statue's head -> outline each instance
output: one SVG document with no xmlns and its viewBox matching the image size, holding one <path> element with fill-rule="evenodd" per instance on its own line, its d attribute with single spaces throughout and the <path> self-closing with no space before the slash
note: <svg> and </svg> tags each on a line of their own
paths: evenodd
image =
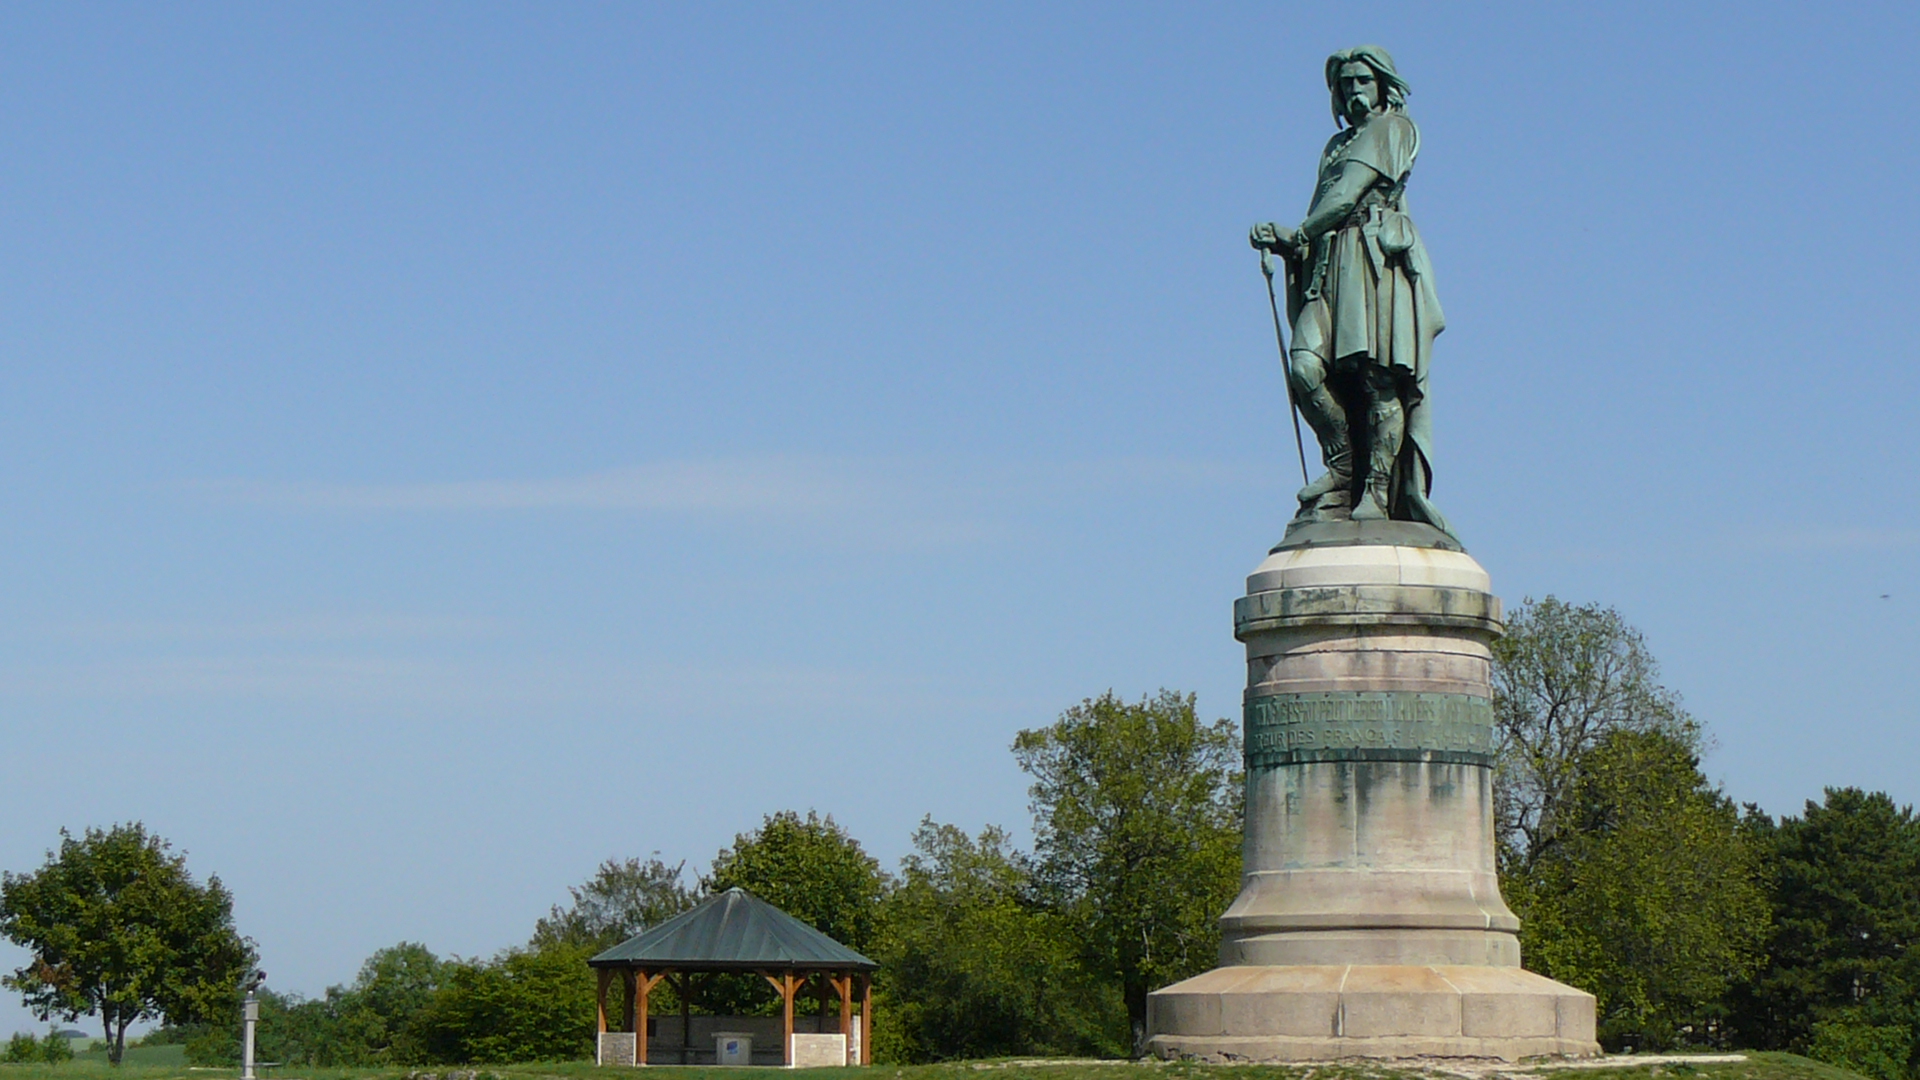
<svg viewBox="0 0 1920 1080">
<path fill-rule="evenodd" d="M 1333 112 L 1337 121 L 1343 120 L 1356 126 L 1370 115 L 1384 111 L 1403 109 L 1410 90 L 1406 82 L 1398 75 L 1390 56 L 1383 48 L 1373 45 L 1364 45 L 1331 54 L 1326 63 L 1325 72 Z"/>
</svg>

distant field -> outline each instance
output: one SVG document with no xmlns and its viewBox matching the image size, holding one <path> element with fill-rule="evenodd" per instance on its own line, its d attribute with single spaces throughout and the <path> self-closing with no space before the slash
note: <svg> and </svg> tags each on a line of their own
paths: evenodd
<svg viewBox="0 0 1920 1080">
<path fill-rule="evenodd" d="M 1863 1080 L 1856 1074 L 1789 1054 L 1755 1053 L 1742 1062 L 1672 1062 L 1628 1064 L 1602 1069 L 1573 1068 L 1538 1065 L 1491 1068 L 1483 1064 L 1465 1065 L 1457 1070 L 1433 1065 L 1394 1065 L 1365 1062 L 1293 1066 L 1218 1065 L 1116 1062 L 980 1061 L 904 1067 L 881 1066 L 818 1072 L 841 1080 L 1120 1080 L 1123 1075 L 1145 1072 L 1171 1080 L 1496 1080 L 1525 1077 L 1549 1080 Z M 192 1069 L 181 1063 L 178 1047 L 129 1048 L 126 1064 L 116 1071 L 92 1053 L 58 1066 L 0 1064 L 0 1080 L 233 1080 L 238 1069 Z M 624 1069 L 599 1069 L 587 1062 L 463 1068 L 429 1067 L 414 1069 L 276 1069 L 264 1071 L 262 1080 L 588 1080 L 609 1080 Z M 768 1080 L 770 1069 L 654 1066 L 647 1069 L 648 1080 Z M 135 1057 L 138 1050 L 173 1051 L 172 1062 Z"/>
</svg>

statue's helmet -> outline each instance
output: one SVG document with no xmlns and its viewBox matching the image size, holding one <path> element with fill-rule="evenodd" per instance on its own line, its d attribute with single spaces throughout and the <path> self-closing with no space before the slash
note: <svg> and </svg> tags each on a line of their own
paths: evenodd
<svg viewBox="0 0 1920 1080">
<path fill-rule="evenodd" d="M 1410 92 L 1408 84 L 1399 76 L 1389 53 L 1382 47 L 1375 45 L 1363 45 L 1333 53 L 1326 61 L 1325 77 L 1331 100 L 1332 111 L 1337 121 L 1345 121 L 1345 111 L 1339 88 L 1339 73 L 1346 64 L 1355 62 L 1367 64 L 1372 70 L 1384 93 L 1386 107 L 1390 109 L 1402 109 Z"/>
</svg>

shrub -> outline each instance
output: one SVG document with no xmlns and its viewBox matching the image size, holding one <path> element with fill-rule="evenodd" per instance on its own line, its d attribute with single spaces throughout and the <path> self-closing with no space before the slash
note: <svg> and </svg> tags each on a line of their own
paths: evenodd
<svg viewBox="0 0 1920 1080">
<path fill-rule="evenodd" d="M 51 1029 L 39 1042 L 39 1060 L 51 1064 L 55 1064 L 71 1060 L 74 1055 L 71 1043 L 55 1029 Z"/>
<path fill-rule="evenodd" d="M 50 1029 L 44 1037 L 38 1038 L 29 1033 L 17 1032 L 11 1036 L 0 1059 L 12 1064 L 37 1063 L 56 1064 L 70 1060 L 74 1055 L 71 1045 L 56 1029 Z"/>
<path fill-rule="evenodd" d="M 40 1050 L 39 1041 L 30 1033 L 16 1032 L 9 1039 L 5 1048 L 4 1061 L 8 1063 L 28 1063 L 40 1060 Z"/>
<path fill-rule="evenodd" d="M 1907 1064 L 1912 1048 L 1912 1032 L 1904 1025 L 1873 1025 L 1847 1020 L 1814 1022 L 1808 1055 L 1814 1059 L 1859 1073 L 1875 1080 L 1904 1080 L 1908 1075 Z"/>
<path fill-rule="evenodd" d="M 589 947 L 558 943 L 537 951 L 511 951 L 492 961 L 456 961 L 446 965 L 444 982 L 415 1021 L 431 1060 L 452 1064 L 581 1060 L 593 1053 L 595 993 L 594 975 L 586 965 Z"/>
</svg>

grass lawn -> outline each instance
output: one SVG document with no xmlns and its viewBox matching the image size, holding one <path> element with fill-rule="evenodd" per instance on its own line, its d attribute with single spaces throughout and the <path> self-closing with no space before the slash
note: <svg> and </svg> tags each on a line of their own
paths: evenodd
<svg viewBox="0 0 1920 1080">
<path fill-rule="evenodd" d="M 1484 1071 L 1485 1066 L 1454 1072 L 1433 1064 L 1420 1065 L 1365 1062 L 1292 1066 L 1216 1065 L 1181 1063 L 982 1061 L 920 1066 L 883 1066 L 816 1072 L 820 1080 L 1115 1080 L 1144 1072 L 1165 1080 L 1452 1080 L 1482 1072 L 1481 1080 L 1527 1077 L 1539 1080 L 1861 1080 L 1859 1075 L 1790 1054 L 1754 1053 L 1741 1062 L 1652 1062 L 1599 1069 L 1557 1068 L 1551 1065 L 1521 1065 Z M 617 1080 L 625 1069 L 598 1069 L 588 1061 L 470 1068 L 427 1067 L 416 1069 L 274 1069 L 263 1072 L 263 1080 Z M 90 1054 L 61 1065 L 0 1065 L 0 1080 L 234 1080 L 238 1069 L 190 1069 L 177 1060 L 177 1048 L 155 1048 L 176 1050 L 175 1061 L 140 1060 L 130 1048 L 127 1062 L 116 1071 Z M 651 1066 L 647 1080 L 768 1080 L 771 1069 Z"/>
</svg>

